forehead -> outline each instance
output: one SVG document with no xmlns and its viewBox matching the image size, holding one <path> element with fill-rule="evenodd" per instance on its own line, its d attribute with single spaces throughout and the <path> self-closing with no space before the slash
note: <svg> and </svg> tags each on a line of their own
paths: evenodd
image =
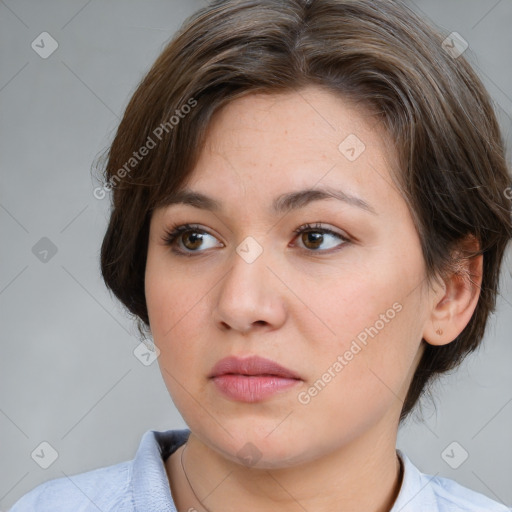
<svg viewBox="0 0 512 512">
<path fill-rule="evenodd" d="M 204 145 L 196 165 L 183 186 L 187 189 L 227 201 L 248 201 L 271 209 L 271 198 L 275 207 L 277 197 L 292 190 L 324 187 L 343 191 L 346 196 L 358 197 L 368 204 L 379 198 L 385 203 L 390 194 L 396 194 L 390 173 L 394 160 L 386 132 L 368 109 L 354 105 L 331 92 L 315 87 L 309 87 L 298 91 L 274 94 L 248 94 L 229 103 L 216 113 L 210 123 Z"/>
</svg>

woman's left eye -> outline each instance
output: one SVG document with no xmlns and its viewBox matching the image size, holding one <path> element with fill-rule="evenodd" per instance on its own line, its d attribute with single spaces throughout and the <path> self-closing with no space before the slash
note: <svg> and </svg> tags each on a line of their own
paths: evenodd
<svg viewBox="0 0 512 512">
<path fill-rule="evenodd" d="M 192 256 L 195 253 L 201 253 L 198 248 L 210 248 L 204 246 L 205 236 L 215 238 L 207 232 L 197 226 L 187 224 L 183 225 L 175 226 L 165 233 L 163 240 L 166 245 L 170 246 L 174 252 L 180 255 Z M 350 241 L 348 237 L 329 229 L 321 227 L 319 224 L 314 225 L 306 224 L 293 231 L 301 242 L 307 251 L 314 252 L 327 252 L 328 249 L 341 246 Z M 319 250 L 329 238 L 332 240 L 323 250 Z M 333 239 L 341 240 L 341 243 L 333 243 Z M 210 247 L 214 246 L 213 243 Z"/>
<path fill-rule="evenodd" d="M 305 224 L 294 231 L 299 239 L 303 242 L 307 249 L 314 252 L 325 252 L 316 250 L 324 243 L 326 237 L 330 237 L 332 239 L 336 238 L 342 242 L 340 243 L 331 243 L 324 249 L 330 249 L 334 247 L 340 247 L 351 240 L 347 237 L 330 229 L 321 227 L 321 225 L 317 224 L 313 226 L 309 224 Z"/>
</svg>

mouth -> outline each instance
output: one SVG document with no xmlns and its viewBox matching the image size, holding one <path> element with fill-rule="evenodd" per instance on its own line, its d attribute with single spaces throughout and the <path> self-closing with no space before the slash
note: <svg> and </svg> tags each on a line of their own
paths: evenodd
<svg viewBox="0 0 512 512">
<path fill-rule="evenodd" d="M 230 356 L 217 362 L 209 374 L 209 378 L 213 378 L 230 374 L 246 376 L 255 376 L 276 377 L 290 379 L 296 379 L 301 380 L 299 375 L 271 360 L 257 356 L 253 356 L 245 358 L 241 358 Z"/>
<path fill-rule="evenodd" d="M 255 356 L 242 359 L 232 356 L 221 360 L 214 366 L 208 377 L 212 380 L 218 390 L 226 397 L 232 400 L 249 403 L 262 401 L 276 394 L 289 389 L 303 381 L 297 373 L 282 366 L 271 360 Z"/>
</svg>

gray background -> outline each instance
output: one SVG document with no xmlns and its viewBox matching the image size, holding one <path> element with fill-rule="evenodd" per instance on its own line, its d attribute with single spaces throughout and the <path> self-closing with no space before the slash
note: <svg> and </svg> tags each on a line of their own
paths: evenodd
<svg viewBox="0 0 512 512">
<path fill-rule="evenodd" d="M 0 509 L 5 510 L 24 493 L 44 481 L 132 459 L 142 434 L 149 429 L 163 430 L 186 427 L 166 391 L 156 363 L 146 367 L 132 354 L 139 342 L 134 324 L 103 286 L 99 271 L 99 250 L 108 214 L 108 197 L 99 201 L 91 193 L 97 184 L 90 169 L 93 161 L 111 140 L 126 104 L 138 83 L 183 20 L 203 4 L 198 1 L 159 0 L 141 1 L 48 1 L 8 0 L 0 2 L 0 156 L 1 168 L 0 213 L 1 239 L 0 301 L 1 322 L 0 401 Z M 448 477 L 504 503 L 512 506 L 512 400 L 511 345 L 512 309 L 511 259 L 509 250 L 503 271 L 502 289 L 497 312 L 491 320 L 483 347 L 456 372 L 436 387 L 437 407 L 425 406 L 425 423 L 410 421 L 399 433 L 399 445 L 424 472 Z M 418 0 L 414 5 L 447 33 L 458 31 L 469 43 L 468 55 L 494 99 L 499 117 L 510 148 L 512 120 L 512 2 L 508 0 Z M 42 469 L 30 455 L 45 440 L 58 451 L 58 459 L 47 469 Z M 42 59 L 30 45 L 45 30 L 60 44 L 50 58 Z M 58 252 L 43 262 L 31 250 L 43 236 L 51 240 Z M 465 449 L 470 457 L 455 470 L 440 455 L 455 440 L 458 444 L 453 453 L 459 460 Z"/>
</svg>

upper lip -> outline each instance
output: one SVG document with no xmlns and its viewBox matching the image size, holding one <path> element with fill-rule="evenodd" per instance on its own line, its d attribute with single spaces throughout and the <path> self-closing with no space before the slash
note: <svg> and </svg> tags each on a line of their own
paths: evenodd
<svg viewBox="0 0 512 512">
<path fill-rule="evenodd" d="M 209 375 L 210 378 L 226 374 L 237 374 L 254 376 L 259 375 L 277 376 L 283 378 L 301 379 L 296 373 L 286 368 L 271 360 L 257 356 L 252 356 L 244 358 L 239 358 L 234 356 L 230 356 L 220 360 L 213 367 Z"/>
</svg>

